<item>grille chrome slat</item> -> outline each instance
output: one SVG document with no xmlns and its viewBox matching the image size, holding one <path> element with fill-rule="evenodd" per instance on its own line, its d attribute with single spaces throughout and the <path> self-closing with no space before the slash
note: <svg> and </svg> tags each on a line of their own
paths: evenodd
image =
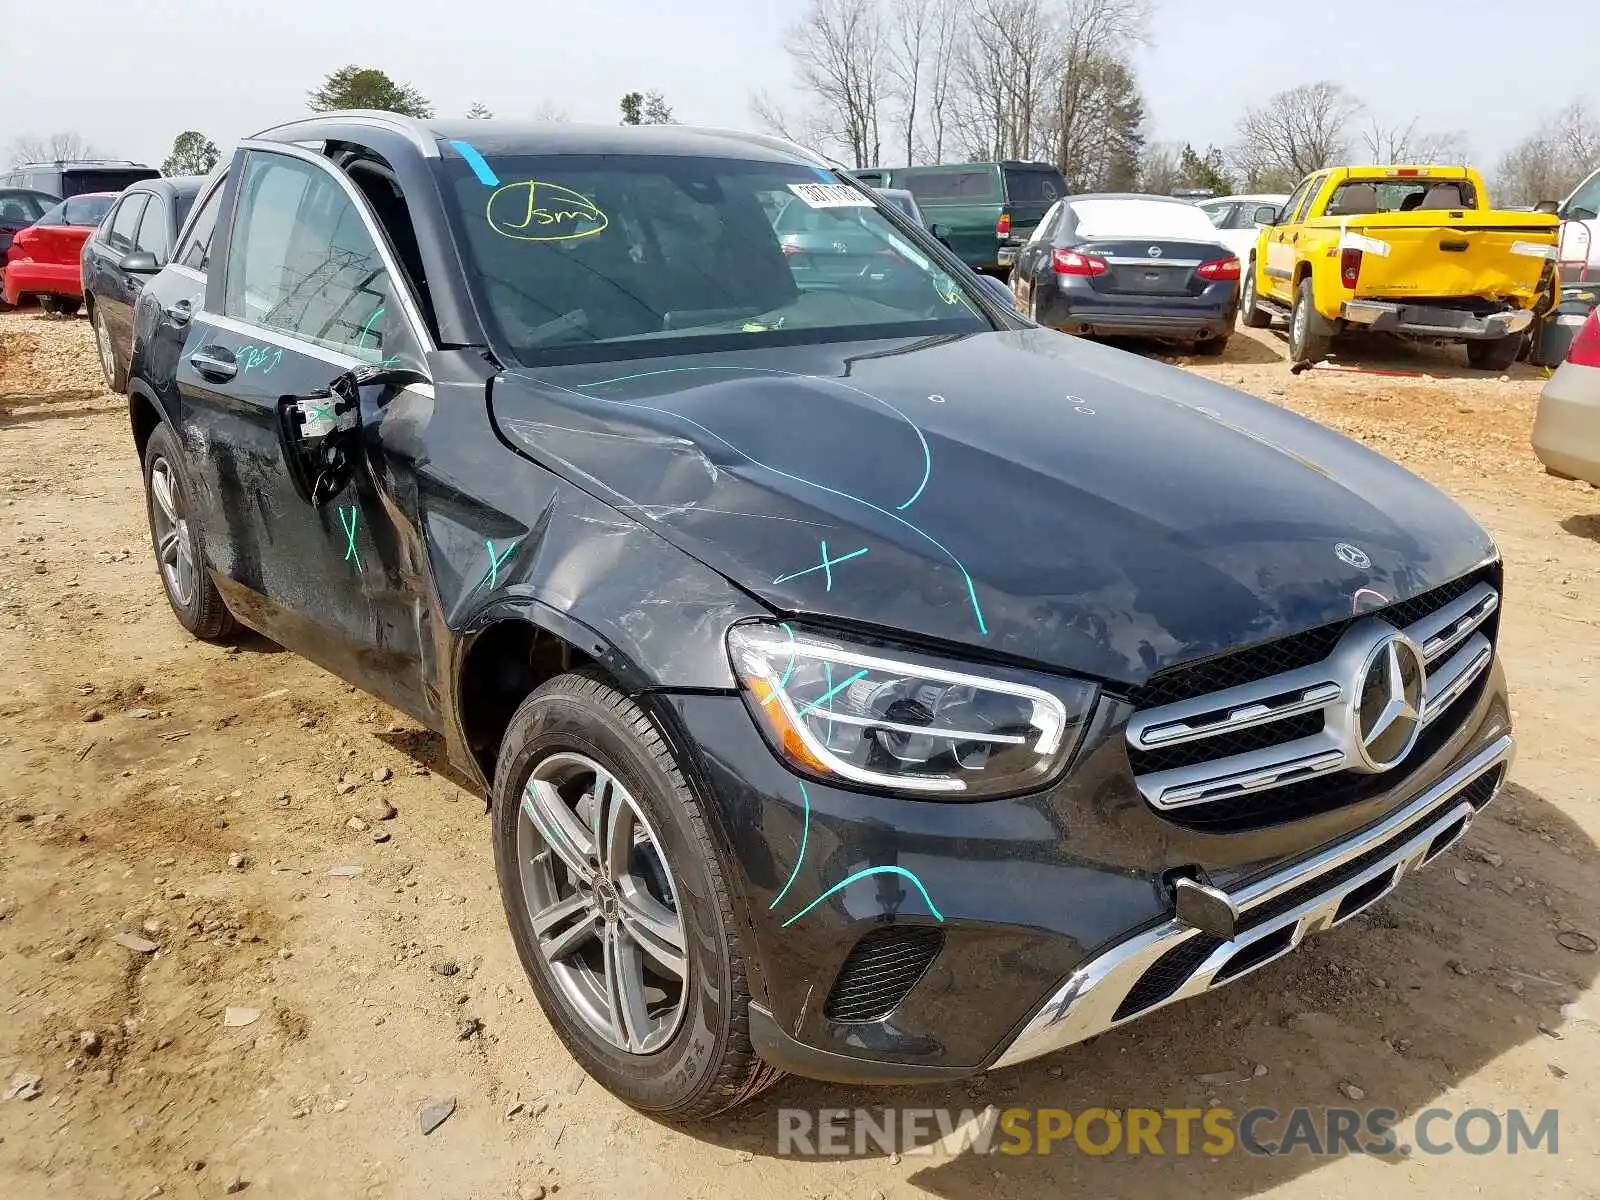
<svg viewBox="0 0 1600 1200">
<path fill-rule="evenodd" d="M 1497 587 L 1480 573 L 1476 584 L 1468 578 L 1330 628 L 1322 659 L 1241 683 L 1137 711 L 1125 730 L 1136 783 L 1146 800 L 1162 812 L 1195 807 L 1336 775 L 1354 781 L 1400 765 L 1405 744 L 1372 759 L 1365 746 L 1376 742 L 1374 710 L 1361 714 L 1361 698 L 1375 690 L 1381 699 L 1390 689 L 1368 683 L 1378 669 L 1372 647 L 1390 644 L 1397 631 L 1415 649 L 1401 648 L 1427 677 L 1420 694 L 1412 690 L 1417 735 L 1475 688 L 1493 661 L 1494 616 L 1500 607 Z M 1269 662 L 1261 647 L 1240 652 L 1241 662 Z M 1322 728 L 1309 735 L 1306 725 L 1320 717 Z M 1399 628 L 1397 617 L 1412 618 Z M 1335 786 L 1355 796 L 1348 785 Z"/>
</svg>

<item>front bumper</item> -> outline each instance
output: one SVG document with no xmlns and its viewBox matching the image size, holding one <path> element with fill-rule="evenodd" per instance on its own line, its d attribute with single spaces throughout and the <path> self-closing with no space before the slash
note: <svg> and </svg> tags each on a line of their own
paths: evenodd
<svg viewBox="0 0 1600 1200">
<path fill-rule="evenodd" d="M 1389 790 L 1335 809 L 1256 829 L 1221 834 L 1181 827 L 1149 806 L 1133 782 L 1125 737 L 1129 705 L 1104 697 L 1067 777 L 1047 793 L 997 800 L 954 803 L 870 795 L 799 781 L 772 755 L 738 696 L 703 694 L 662 697 L 664 724 L 675 730 L 731 869 L 754 1004 L 750 1033 L 764 1059 L 794 1073 L 846 1082 L 879 1083 L 959 1077 L 1041 1055 L 1247 973 L 1375 900 L 1458 836 L 1497 787 L 1512 754 L 1504 679 L 1497 660 L 1446 742 L 1402 771 Z M 840 996 L 860 984 L 851 955 L 875 937 L 936 944 L 937 952 L 886 1011 L 865 1019 L 841 1013 Z M 1223 913 L 1222 937 L 1178 918 L 1171 873 L 1194 869 L 1214 902 L 1204 926 Z M 1144 981 L 1147 969 L 1180 961 L 1185 969 L 1162 984 Z"/>
<path fill-rule="evenodd" d="M 1514 310 L 1483 315 L 1439 306 L 1368 300 L 1352 300 L 1343 303 L 1340 314 L 1346 322 L 1374 332 L 1400 333 L 1413 336 L 1459 340 L 1494 340 L 1520 333 L 1532 323 L 1535 314 L 1528 310 Z"/>
</svg>

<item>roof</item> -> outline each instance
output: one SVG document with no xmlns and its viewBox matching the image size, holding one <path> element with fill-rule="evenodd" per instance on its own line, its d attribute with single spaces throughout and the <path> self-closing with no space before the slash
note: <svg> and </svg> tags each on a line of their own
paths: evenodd
<svg viewBox="0 0 1600 1200">
<path fill-rule="evenodd" d="M 182 198 L 192 198 L 199 193 L 210 177 L 197 175 L 189 176 L 163 177 L 140 180 L 128 186 L 124 191 L 147 191 Z"/>
<path fill-rule="evenodd" d="M 1068 203 L 1091 200 L 1097 201 L 1116 200 L 1142 201 L 1178 205 L 1188 208 L 1195 207 L 1190 200 L 1169 196 L 1141 193 L 1086 193 L 1062 197 Z"/>
<path fill-rule="evenodd" d="M 1258 203 L 1277 203 L 1281 204 L 1288 199 L 1288 193 L 1262 193 L 1258 194 L 1240 194 L 1214 197 L 1208 199 L 1203 203 L 1212 204 L 1229 202 Z"/>
<path fill-rule="evenodd" d="M 255 136 L 264 140 L 291 141 L 338 137 L 340 125 L 353 130 L 381 126 L 408 137 L 428 158 L 442 155 L 441 143 L 466 142 L 486 157 L 507 155 L 594 154 L 652 155 L 735 158 L 820 167 L 836 165 L 823 157 L 782 138 L 751 132 L 679 125 L 609 125 L 498 119 L 419 119 L 367 109 L 323 113 L 270 128 Z"/>
</svg>

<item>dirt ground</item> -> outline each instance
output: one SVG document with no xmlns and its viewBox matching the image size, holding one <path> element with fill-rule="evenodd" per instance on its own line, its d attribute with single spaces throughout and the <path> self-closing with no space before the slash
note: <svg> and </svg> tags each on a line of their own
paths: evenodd
<svg viewBox="0 0 1600 1200">
<path fill-rule="evenodd" d="M 0 1101 L 0 1198 L 283 1197 L 834 1197 L 1343 1197 L 1399 1187 L 1431 1195 L 1600 1196 L 1600 956 L 1563 947 L 1600 933 L 1600 683 L 1600 491 L 1544 476 L 1527 443 L 1540 379 L 1525 367 L 1503 380 L 1466 371 L 1459 351 L 1361 350 L 1355 358 L 1428 377 L 1288 372 L 1278 333 L 1241 333 L 1225 358 L 1195 368 L 1350 433 L 1447 489 L 1491 529 L 1508 561 L 1502 644 L 1521 738 L 1513 784 L 1455 851 L 1373 910 L 1247 980 L 1056 1056 L 959 1085 L 866 1091 L 791 1079 L 719 1125 L 676 1129 L 641 1117 L 583 1078 L 532 1001 L 502 921 L 482 801 L 443 776 L 438 739 L 299 658 L 256 639 L 225 650 L 189 640 L 170 616 L 154 570 L 123 402 L 102 391 L 87 322 L 24 311 L 0 316 L 0 1089 L 18 1074 L 41 1076 L 37 1097 Z M 1559 1153 L 1436 1157 L 1089 1157 L 1070 1149 L 1046 1158 L 871 1156 L 804 1162 L 776 1156 L 779 1107 L 1051 1105 L 1069 1108 L 1340 1105 L 1361 1097 L 1411 1117 L 1427 1107 L 1559 1110 Z M 431 1136 L 418 1131 L 418 1110 L 447 1096 L 458 1106 Z"/>
</svg>

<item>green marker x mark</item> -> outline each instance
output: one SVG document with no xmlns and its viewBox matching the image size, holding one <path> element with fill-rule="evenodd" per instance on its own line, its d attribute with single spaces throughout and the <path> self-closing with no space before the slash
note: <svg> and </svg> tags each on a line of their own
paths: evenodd
<svg viewBox="0 0 1600 1200">
<path fill-rule="evenodd" d="M 344 561 L 349 562 L 353 561 L 358 572 L 362 572 L 363 568 L 356 544 L 357 528 L 359 512 L 357 507 L 351 506 L 348 510 L 342 506 L 337 510 L 341 526 L 345 533 L 347 545 Z"/>
<path fill-rule="evenodd" d="M 497 586 L 499 569 L 506 561 L 516 546 L 518 540 L 514 539 L 506 547 L 503 551 L 497 554 L 493 541 L 486 540 L 485 544 L 489 557 L 489 566 L 482 581 L 480 586 L 490 590 Z"/>
</svg>

